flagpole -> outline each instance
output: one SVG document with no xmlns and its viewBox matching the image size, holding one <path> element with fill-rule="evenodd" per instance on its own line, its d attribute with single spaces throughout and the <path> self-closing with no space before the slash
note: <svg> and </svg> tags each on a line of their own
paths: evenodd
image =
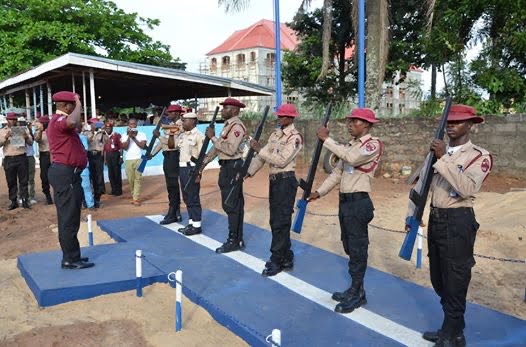
<svg viewBox="0 0 526 347">
<path fill-rule="evenodd" d="M 359 0 L 358 5 L 358 106 L 361 108 L 365 107 L 364 89 L 365 77 L 365 34 L 365 0 Z"/>
<path fill-rule="evenodd" d="M 280 106 L 282 102 L 281 83 L 281 55 L 280 32 L 280 27 L 279 4 L 279 0 L 274 0 L 274 13 L 275 35 L 275 84 L 276 100 L 276 104 L 275 109 Z"/>
</svg>

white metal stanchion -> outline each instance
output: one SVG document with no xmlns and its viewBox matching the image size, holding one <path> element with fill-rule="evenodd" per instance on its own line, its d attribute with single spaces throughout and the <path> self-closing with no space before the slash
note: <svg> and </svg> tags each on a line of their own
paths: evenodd
<svg viewBox="0 0 526 347">
<path fill-rule="evenodd" d="M 88 231 L 88 238 L 89 246 L 93 246 L 94 244 L 93 236 L 92 223 L 92 215 L 90 214 L 89 213 L 87 217 Z"/>
<path fill-rule="evenodd" d="M 140 250 L 136 250 L 136 293 L 137 297 L 142 297 L 142 251 Z"/>
</svg>

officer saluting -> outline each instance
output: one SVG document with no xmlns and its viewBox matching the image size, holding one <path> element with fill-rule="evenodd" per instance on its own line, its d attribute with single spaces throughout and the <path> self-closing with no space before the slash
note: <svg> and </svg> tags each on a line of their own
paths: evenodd
<svg viewBox="0 0 526 347">
<path fill-rule="evenodd" d="M 214 146 L 208 153 L 200 170 L 200 175 L 206 165 L 217 156 L 219 157 L 220 170 L 218 182 L 221 191 L 222 205 L 223 209 L 228 217 L 228 226 L 229 232 L 227 241 L 220 247 L 216 249 L 216 253 L 225 253 L 235 251 L 244 248 L 243 233 L 244 205 L 244 200 L 241 182 L 236 185 L 232 198 L 233 206 L 225 205 L 225 201 L 231 189 L 231 182 L 235 178 L 242 163 L 244 137 L 246 133 L 246 129 L 239 117 L 240 109 L 246 106 L 238 100 L 228 97 L 222 103 L 222 118 L 225 120 L 224 127 L 218 139 L 215 135 L 215 130 L 207 127 L 206 136 L 210 138 Z"/>
<path fill-rule="evenodd" d="M 86 135 L 88 143 L 88 156 L 90 177 L 93 187 L 94 203 L 94 207 L 99 209 L 101 196 L 105 189 L 104 178 L 103 174 L 104 168 L 104 145 L 108 142 L 109 136 L 101 129 L 102 127 L 97 125 L 101 122 L 96 118 L 89 118 L 90 129 L 83 132 Z"/>
<path fill-rule="evenodd" d="M 442 140 L 434 139 L 431 145 L 438 161 L 433 165 L 434 173 L 431 185 L 431 208 L 428 226 L 428 246 L 431 282 L 435 291 L 439 296 L 444 314 L 442 326 L 438 331 L 424 333 L 423 338 L 436 343 L 435 346 L 466 346 L 466 341 L 463 332 L 465 325 L 464 316 L 466 305 L 466 297 L 471 277 L 471 269 L 475 263 L 473 255 L 476 235 L 479 225 L 476 220 L 473 209 L 474 196 L 480 189 L 483 182 L 492 169 L 492 158 L 488 151 L 470 142 L 470 132 L 473 124 L 483 122 L 483 118 L 476 115 L 476 109 L 463 105 L 452 105 L 449 111 L 446 129 L 449 140 L 448 146 Z M 407 215 L 412 215 L 414 206 L 411 201 Z M 416 188 L 417 192 L 422 181 L 419 181 Z"/>
<path fill-rule="evenodd" d="M 298 184 L 295 175 L 296 157 L 303 145 L 303 139 L 301 135 L 295 128 L 293 121 L 299 115 L 294 105 L 290 104 L 283 104 L 274 113 L 278 118 L 279 127 L 271 134 L 267 144 L 263 148 L 256 140 L 251 140 L 250 145 L 258 154 L 253 160 L 248 170 L 248 176 L 253 176 L 261 169 L 266 161 L 269 165 L 269 178 L 270 182 L 269 193 L 270 215 L 270 224 L 272 232 L 271 254 L 270 261 L 266 263 L 262 275 L 267 276 L 273 276 L 282 271 L 292 269 L 294 255 L 291 249 L 290 233 L 291 221 Z"/>
<path fill-rule="evenodd" d="M 195 164 L 191 160 L 192 157 L 197 158 L 203 145 L 204 136 L 197 128 L 197 114 L 193 113 L 187 113 L 182 116 L 183 128 L 185 132 L 180 135 L 178 146 L 180 150 L 180 174 L 181 186 L 185 187 L 189 179 L 192 168 Z M 198 234 L 202 232 L 201 221 L 201 214 L 202 212 L 199 195 L 200 191 L 200 183 L 198 178 L 196 182 L 189 182 L 187 190 L 183 190 L 183 199 L 187 207 L 189 218 L 189 222 L 187 226 L 178 230 L 188 236 Z"/>
<path fill-rule="evenodd" d="M 23 133 L 24 143 L 20 146 L 15 146 L 12 144 L 13 134 L 12 129 L 16 124 L 18 119 L 14 111 L 6 114 L 7 127 L 0 129 L 0 147 L 3 147 L 4 158 L 3 163 L 11 204 L 9 205 L 8 210 L 12 210 L 19 207 L 17 200 L 18 190 L 18 183 L 20 187 L 20 195 L 23 207 L 29 209 L 30 207 L 28 199 L 28 159 L 26 155 L 26 145 L 33 145 L 33 139 L 26 126 Z"/>
<path fill-rule="evenodd" d="M 340 302 L 335 308 L 335 312 L 348 313 L 367 303 L 364 287 L 364 278 L 367 267 L 368 249 L 369 240 L 368 235 L 368 224 L 373 218 L 374 207 L 368 193 L 372 190 L 371 183 L 381 155 L 383 146 L 379 139 L 371 136 L 369 132 L 373 124 L 378 122 L 373 110 L 366 108 L 355 108 L 347 118 L 347 127 L 352 139 L 347 145 L 338 144 L 329 136 L 329 130 L 324 127 L 318 128 L 317 137 L 324 142 L 324 146 L 340 158 L 333 172 L 308 199 L 313 200 L 325 195 L 338 184 L 340 185 L 339 206 L 339 216 L 341 232 L 341 238 L 344 249 L 349 258 L 349 271 L 352 281 L 352 286 L 343 292 L 335 292 L 332 296 L 333 300 Z"/>
<path fill-rule="evenodd" d="M 80 140 L 78 130 L 82 127 L 81 116 L 81 105 L 78 95 L 68 91 L 61 91 L 53 95 L 57 110 L 50 121 L 47 131 L 49 146 L 53 162 L 49 170 L 49 180 L 54 192 L 55 205 L 57 210 L 59 240 L 63 254 L 61 267 L 65 269 L 80 269 L 92 267 L 94 263 L 89 263 L 87 258 L 81 258 L 80 248 L 77 236 L 79 230 L 82 201 L 81 173 L 87 165 L 88 160 L 86 152 Z"/>
<path fill-rule="evenodd" d="M 48 139 L 46 131 L 49 123 L 49 117 L 46 115 L 39 118 L 36 131 L 34 136 L 34 140 L 39 144 L 39 153 L 40 175 L 41 180 L 42 184 L 42 190 L 46 197 L 46 201 L 48 205 L 54 204 L 50 192 L 50 187 L 48 177 L 48 171 L 51 164 L 51 158 L 50 156 Z"/>
<path fill-rule="evenodd" d="M 169 208 L 168 212 L 160 223 L 163 225 L 182 221 L 180 210 L 179 164 L 179 158 L 180 154 L 178 146 L 178 137 L 183 131 L 182 122 L 179 118 L 182 111 L 181 105 L 170 105 L 166 111 L 168 115 L 161 126 L 165 134 L 162 137 L 159 131 L 154 131 L 153 135 L 159 139 L 159 142 L 152 152 L 152 158 L 162 149 L 164 158 L 163 163 L 163 169 L 168 192 Z"/>
</svg>

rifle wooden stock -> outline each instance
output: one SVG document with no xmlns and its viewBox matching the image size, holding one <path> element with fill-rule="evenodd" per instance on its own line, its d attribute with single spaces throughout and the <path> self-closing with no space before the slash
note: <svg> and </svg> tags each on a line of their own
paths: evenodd
<svg viewBox="0 0 526 347">
<path fill-rule="evenodd" d="M 251 148 L 250 148 L 244 161 L 243 164 L 236 175 L 231 182 L 231 188 L 225 200 L 225 204 L 229 206 L 233 206 L 232 201 L 233 197 L 232 196 L 237 184 L 240 184 L 243 180 L 247 173 L 250 166 L 252 160 L 256 152 Z M 262 119 L 258 125 L 255 132 L 254 139 L 258 142 L 261 137 L 265 122 L 269 112 L 270 106 L 267 105 L 264 110 Z"/>
<path fill-rule="evenodd" d="M 145 168 L 150 156 L 157 137 L 153 136 L 152 137 L 147 147 L 146 152 L 141 157 L 141 162 L 138 167 L 137 170 L 139 172 L 144 173 Z M 161 124 L 165 114 L 166 108 L 167 107 L 165 107 L 162 112 L 159 120 L 157 125 L 156 126 L 155 131 L 159 131 L 160 128 L 162 124 Z"/>
<path fill-rule="evenodd" d="M 434 172 L 433 166 L 437 159 L 435 154 L 432 150 L 426 158 L 423 174 L 419 177 L 423 181 L 419 192 L 412 188 L 409 195 L 410 200 L 414 203 L 415 207 L 413 214 L 406 219 L 406 224 L 409 228 L 399 253 L 399 257 L 409 261 L 411 258 L 419 227 L 422 223 L 422 218 L 424 211 Z M 449 111 L 453 99 L 449 96 L 446 101 L 440 121 L 440 122 L 435 134 L 435 139 L 443 139 Z"/>
<path fill-rule="evenodd" d="M 210 138 L 205 135 L 201 149 L 198 158 L 191 157 L 191 161 L 196 164 L 190 171 L 188 180 L 183 188 L 186 192 L 193 181 L 194 183 L 197 176 L 205 158 L 208 146 L 210 142 Z M 208 127 L 213 129 L 215 126 L 215 122 L 220 108 L 217 106 L 214 112 L 213 117 Z"/>
<path fill-rule="evenodd" d="M 292 225 L 291 230 L 297 233 L 301 233 L 303 222 L 306 212 L 308 201 L 308 197 L 310 196 L 317 168 L 323 145 L 322 141 L 318 139 L 316 145 L 315 149 L 313 153 L 311 165 L 308 172 L 307 178 L 306 180 L 300 179 L 298 184 L 303 191 L 302 198 L 298 200 L 296 205 L 297 211 Z M 329 120 L 332 108 L 332 103 L 329 103 L 326 108 L 323 121 L 321 126 L 326 127 Z"/>
</svg>

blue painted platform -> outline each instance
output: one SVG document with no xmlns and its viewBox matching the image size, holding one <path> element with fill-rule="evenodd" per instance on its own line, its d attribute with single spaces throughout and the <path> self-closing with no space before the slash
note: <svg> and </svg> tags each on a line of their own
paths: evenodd
<svg viewBox="0 0 526 347">
<path fill-rule="evenodd" d="M 270 233 L 253 225 L 245 224 L 245 240 L 248 247 L 242 252 L 234 252 L 227 255 L 216 255 L 213 250 L 214 243 L 222 242 L 226 236 L 227 222 L 225 216 L 209 211 L 203 211 L 204 236 L 186 237 L 145 217 L 116 220 L 98 221 L 99 226 L 119 243 L 82 249 L 82 253 L 97 264 L 94 268 L 78 271 L 60 270 L 60 251 L 23 255 L 18 258 L 18 267 L 40 306 L 48 306 L 120 291 L 135 289 L 135 249 L 142 249 L 144 254 L 143 275 L 145 284 L 167 281 L 166 274 L 179 269 L 183 271 L 184 294 L 192 301 L 204 307 L 219 322 L 253 346 L 268 346 L 264 339 L 275 328 L 282 330 L 282 346 L 324 346 L 343 345 L 366 346 L 429 345 L 425 340 L 404 338 L 405 331 L 412 336 L 418 336 L 422 331 L 436 329 L 442 321 L 442 311 L 434 291 L 372 268 L 368 269 L 366 277 L 367 305 L 349 315 L 336 314 L 331 310 L 336 303 L 330 301 L 330 293 L 348 287 L 347 259 L 298 241 L 293 241 L 296 268 L 291 272 L 268 279 L 260 275 L 265 260 L 269 258 Z M 526 346 L 526 321 L 474 304 L 468 304 L 466 316 L 467 326 L 465 333 L 470 346 Z M 322 293 L 321 299 L 309 297 L 310 293 Z"/>
</svg>

